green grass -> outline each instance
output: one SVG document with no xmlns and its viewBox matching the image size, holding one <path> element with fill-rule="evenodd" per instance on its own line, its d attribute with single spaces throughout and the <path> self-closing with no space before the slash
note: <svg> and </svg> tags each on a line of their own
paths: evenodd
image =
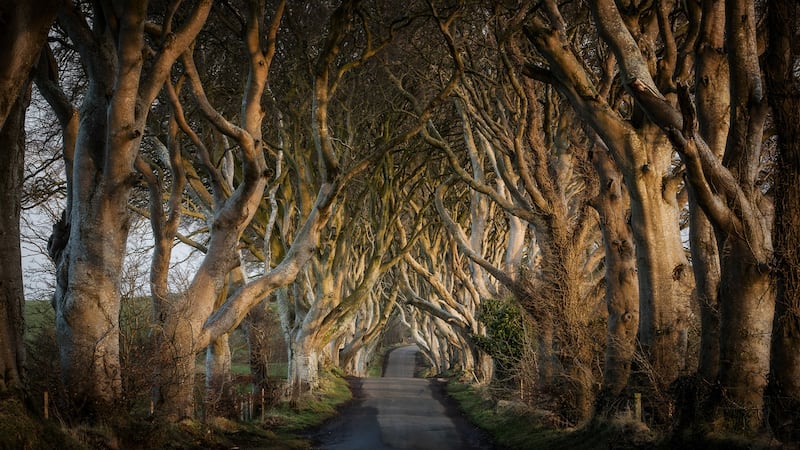
<svg viewBox="0 0 800 450">
<path fill-rule="evenodd" d="M 319 425 L 337 413 L 337 407 L 352 398 L 349 388 L 340 371 L 328 370 L 321 373 L 321 386 L 312 393 L 306 394 L 293 405 L 286 403 L 277 404 L 267 411 L 263 423 L 259 415 L 254 421 L 245 423 L 221 418 L 212 418 L 205 422 L 197 420 L 185 420 L 178 423 L 165 423 L 142 414 L 121 415 L 113 426 L 89 426 L 65 427 L 53 418 L 48 420 L 29 414 L 19 402 L 0 399 L 0 448 L 64 448 L 71 449 L 94 448 L 125 443 L 124 448 L 162 448 L 169 449 L 212 448 L 241 448 L 285 450 L 311 449 L 311 443 L 301 435 L 303 431 Z M 55 372 L 57 360 L 54 337 L 54 311 L 48 301 L 28 301 L 25 308 L 29 363 L 36 362 L 36 367 L 52 367 L 48 372 Z M 242 333 L 238 330 L 230 336 L 232 356 L 232 370 L 235 375 L 249 375 L 247 346 Z M 150 319 L 149 300 L 141 299 L 122 311 L 126 314 L 124 324 L 132 327 L 138 337 Z M 47 380 L 40 375 L 34 381 L 36 393 L 57 385 L 57 376 Z M 288 371 L 286 362 L 277 362 L 270 367 L 270 377 L 285 378 Z M 236 391 L 249 391 L 249 381 L 243 381 Z M 198 355 L 201 372 L 204 355 Z M 41 409 L 41 405 L 37 405 L 32 409 Z"/>
<path fill-rule="evenodd" d="M 654 435 L 639 424 L 624 421 L 608 422 L 577 429 L 557 429 L 547 424 L 545 412 L 532 410 L 523 405 L 506 404 L 501 406 L 483 395 L 472 386 L 451 381 L 448 385 L 448 394 L 459 402 L 462 409 L 474 424 L 487 431 L 499 445 L 511 449 L 572 449 L 577 450 L 647 448 L 654 444 Z"/>
<path fill-rule="evenodd" d="M 67 432 L 59 427 L 56 422 L 44 420 L 31 414 L 18 399 L 13 398 L 0 399 L 0 448 L 17 449 L 36 449 L 45 448 L 74 449 L 87 448 Z"/>
<path fill-rule="evenodd" d="M 352 395 L 347 382 L 341 375 L 340 371 L 335 369 L 321 372 L 320 385 L 316 391 L 304 395 L 295 406 L 285 402 L 278 405 L 268 412 L 266 421 L 275 424 L 279 430 L 287 432 L 298 432 L 321 424 L 328 419 L 336 415 L 338 407 L 351 399 Z"/>
<path fill-rule="evenodd" d="M 25 309 L 24 313 L 25 317 L 25 325 L 28 332 L 26 336 L 30 336 L 38 332 L 54 327 L 55 319 L 55 313 L 49 301 L 27 301 L 25 304 Z"/>
<path fill-rule="evenodd" d="M 388 352 L 392 348 L 385 348 L 381 349 L 377 349 L 372 359 L 369 363 L 367 367 L 367 377 L 381 377 L 383 374 L 383 367 L 385 358 Z"/>
</svg>

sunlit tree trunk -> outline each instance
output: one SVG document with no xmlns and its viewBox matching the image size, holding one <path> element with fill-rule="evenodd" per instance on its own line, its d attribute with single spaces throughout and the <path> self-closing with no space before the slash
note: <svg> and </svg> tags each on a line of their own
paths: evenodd
<svg viewBox="0 0 800 450">
<path fill-rule="evenodd" d="M 730 70 L 730 123 L 723 160 L 719 161 L 700 132 L 688 89 L 682 86 L 677 89 L 680 112 L 657 88 L 633 37 L 625 26 L 613 1 L 602 0 L 597 3 L 594 12 L 601 29 L 601 34 L 614 51 L 624 75 L 627 92 L 634 97 L 651 120 L 663 129 L 681 155 L 698 202 L 714 225 L 720 242 L 720 363 L 718 377 L 720 392 L 713 402 L 717 412 L 709 419 L 717 427 L 728 430 L 756 430 L 762 422 L 762 398 L 767 376 L 774 297 L 769 275 L 769 266 L 772 255 L 771 228 L 772 214 L 770 201 L 762 194 L 759 175 L 763 154 L 762 143 L 767 107 L 760 75 L 754 4 L 743 0 L 725 2 L 724 22 L 721 14 L 708 17 L 718 25 L 725 24 L 725 44 Z M 662 35 L 669 40 L 671 36 L 664 27 Z"/>
<path fill-rule="evenodd" d="M 319 385 L 319 365 L 320 351 L 317 344 L 311 339 L 305 339 L 302 336 L 294 338 L 290 346 L 289 359 L 289 370 L 287 382 L 290 390 L 290 401 L 295 402 L 299 401 L 302 394 L 306 392 L 313 392 Z"/>
<path fill-rule="evenodd" d="M 262 30 L 265 5 L 253 2 L 248 5 L 244 35 L 245 47 L 248 53 L 248 79 L 245 89 L 239 126 L 230 122 L 214 109 L 207 97 L 191 51 L 182 55 L 184 70 L 200 111 L 206 120 L 222 135 L 238 144 L 242 162 L 239 183 L 231 193 L 233 167 L 229 157 L 226 161 L 227 166 L 222 170 L 211 162 L 211 152 L 186 121 L 182 107 L 175 95 L 169 95 L 174 114 L 183 132 L 189 136 L 195 146 L 213 187 L 214 215 L 210 225 L 210 238 L 206 255 L 185 293 L 166 307 L 160 355 L 166 367 L 161 370 L 157 397 L 161 414 L 171 420 L 193 415 L 194 357 L 208 346 L 217 343 L 243 319 L 249 309 L 259 302 L 277 285 L 290 282 L 295 274 L 294 259 L 285 263 L 291 268 L 286 273 L 266 275 L 257 281 L 269 285 L 265 288 L 256 282 L 243 297 L 244 286 L 236 291 L 237 299 L 245 304 L 231 307 L 232 298 L 223 294 L 231 271 L 241 265 L 238 247 L 240 237 L 255 215 L 266 187 L 266 160 L 261 146 L 263 113 L 261 102 L 274 52 L 277 29 L 282 17 L 284 2 L 277 7 L 271 25 Z M 227 305 L 228 315 L 214 324 L 217 328 L 209 330 L 209 319 L 219 306 L 219 299 Z M 212 351 L 211 369 L 226 366 L 216 358 L 227 353 Z M 261 32 L 266 36 L 267 44 L 262 47 Z"/>
<path fill-rule="evenodd" d="M 73 5 L 65 5 L 59 17 L 61 25 L 73 41 L 81 56 L 88 78 L 88 89 L 83 98 L 72 166 L 69 181 L 68 209 L 53 238 L 70 237 L 51 252 L 57 264 L 57 284 L 54 301 L 62 380 L 68 394 L 65 400 L 80 418 L 96 420 L 121 401 L 121 380 L 119 350 L 120 277 L 129 226 L 128 201 L 132 187 L 138 182 L 134 167 L 150 106 L 157 95 L 172 63 L 194 38 L 204 21 L 211 2 L 200 3 L 171 38 L 170 43 L 156 52 L 148 65 L 148 77 L 143 77 L 144 26 L 147 8 L 146 2 L 122 4 L 118 10 L 104 4 L 95 4 L 91 10 L 92 16 Z M 53 104 L 58 113 L 61 105 Z"/>
<path fill-rule="evenodd" d="M 125 160 L 109 162 L 109 166 L 119 164 L 121 171 L 113 176 L 104 172 L 107 146 L 105 138 L 108 132 L 107 112 L 110 108 L 113 74 L 105 73 L 92 79 L 81 109 L 79 130 L 76 143 L 71 190 L 73 200 L 65 221 L 69 231 L 69 239 L 57 268 L 58 272 L 70 274 L 57 280 L 66 283 L 57 285 L 54 301 L 56 312 L 56 333 L 59 349 L 62 380 L 69 394 L 68 403 L 82 414 L 93 416 L 119 402 L 121 391 L 121 377 L 119 359 L 119 323 L 120 295 L 119 282 L 129 226 L 127 203 L 131 185 L 124 177 Z M 106 53 L 107 62 L 114 57 Z M 139 16 L 133 20 L 143 21 L 143 17 Z M 131 143 L 126 143 L 127 150 L 131 149 Z M 108 230 L 98 235 L 99 229 Z"/>
<path fill-rule="evenodd" d="M 700 132 L 717 158 L 721 159 L 724 152 L 728 133 L 730 98 L 728 87 L 728 64 L 723 52 L 724 42 L 724 6 L 721 2 L 704 2 L 697 46 L 695 78 L 697 109 Z M 697 373 L 702 385 L 716 379 L 719 370 L 720 326 L 719 322 L 720 242 L 710 220 L 700 205 L 697 191 L 689 183 L 690 248 L 696 283 L 696 293 L 701 315 L 701 338 Z M 700 405 L 692 405 L 691 409 L 697 409 Z"/>
<path fill-rule="evenodd" d="M 592 161 L 600 178 L 600 191 L 592 204 L 599 213 L 605 251 L 606 302 L 608 311 L 607 328 L 608 329 L 602 387 L 598 395 L 597 408 L 599 414 L 627 407 L 619 398 L 628 383 L 635 351 L 639 317 L 639 293 L 634 241 L 628 220 L 629 208 L 629 200 L 621 174 L 604 148 L 598 146 L 592 153 Z"/>
<path fill-rule="evenodd" d="M 630 222 L 636 250 L 639 291 L 639 338 L 646 353 L 650 372 L 656 382 L 655 388 L 662 392 L 685 368 L 689 300 L 694 282 L 682 244 L 679 225 L 680 203 L 678 197 L 680 179 L 671 173 L 672 150 L 664 135 L 653 124 L 641 123 L 634 126 L 611 109 L 570 49 L 563 31 L 549 26 L 539 19 L 534 19 L 526 30 L 528 37 L 550 64 L 550 72 L 543 74 L 533 70 L 529 75 L 553 83 L 570 102 L 580 117 L 587 121 L 605 144 L 622 174 L 631 200 Z"/>
<path fill-rule="evenodd" d="M 686 368 L 687 333 L 688 327 L 688 304 L 693 285 L 693 279 L 681 240 L 679 215 L 680 207 L 676 199 L 677 191 L 669 191 L 670 184 L 664 181 L 671 159 L 671 148 L 665 141 L 647 150 L 652 167 L 645 164 L 639 169 L 629 171 L 626 178 L 631 199 L 631 225 L 636 246 L 640 299 L 639 339 L 651 363 L 653 373 L 662 388 L 669 386 Z"/>
</svg>

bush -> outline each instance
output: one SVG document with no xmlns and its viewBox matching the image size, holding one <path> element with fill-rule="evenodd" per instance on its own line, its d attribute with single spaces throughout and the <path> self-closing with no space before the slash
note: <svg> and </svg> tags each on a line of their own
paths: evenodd
<svg viewBox="0 0 800 450">
<path fill-rule="evenodd" d="M 525 349 L 525 332 L 523 322 L 523 316 L 519 306 L 510 300 L 489 299 L 481 303 L 477 319 L 486 326 L 486 336 L 473 335 L 472 339 L 480 349 L 484 351 L 494 359 L 496 367 L 495 379 L 511 382 L 515 379 L 516 370 L 523 356 Z"/>
</svg>

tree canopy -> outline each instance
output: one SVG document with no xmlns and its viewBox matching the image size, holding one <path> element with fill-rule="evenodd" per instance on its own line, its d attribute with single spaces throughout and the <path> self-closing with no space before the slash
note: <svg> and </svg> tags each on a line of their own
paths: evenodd
<svg viewBox="0 0 800 450">
<path fill-rule="evenodd" d="M 144 248 L 150 260 L 140 292 L 149 294 L 146 343 L 153 364 L 146 378 L 154 414 L 174 421 L 194 415 L 198 405 L 222 394 L 231 380 L 228 335 L 241 327 L 249 345 L 254 384 L 270 383 L 257 354 L 274 310 L 288 355 L 286 398 L 317 388 L 319 368 L 336 365 L 360 377 L 393 329 L 418 346 L 434 370 L 495 386 L 576 426 L 621 414 L 644 391 L 644 414 L 651 425 L 672 432 L 771 434 L 784 443 L 800 441 L 800 263 L 797 250 L 800 225 L 800 157 L 798 153 L 798 6 L 790 0 L 519 2 L 361 0 L 288 2 L 284 0 L 33 1 L 46 15 L 24 8 L 1 10 L 0 136 L 3 176 L 2 258 L 16 263 L 2 270 L 0 391 L 25 388 L 22 275 L 20 214 L 24 207 L 52 220 L 46 255 L 52 262 L 51 286 L 62 393 L 56 401 L 70 421 L 99 422 L 141 392 L 132 392 L 121 349 L 124 268 L 134 248 Z M 195 395 L 197 354 L 206 352 L 204 396 Z M 131 228 L 146 223 L 146 242 L 131 242 Z M 26 111 L 53 118 L 38 124 L 26 122 Z M 179 262 L 189 252 L 194 265 Z"/>
</svg>

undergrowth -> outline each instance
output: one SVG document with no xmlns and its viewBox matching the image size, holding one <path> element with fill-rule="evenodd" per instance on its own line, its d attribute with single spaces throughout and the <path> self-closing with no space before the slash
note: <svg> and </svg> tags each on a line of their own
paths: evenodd
<svg viewBox="0 0 800 450">
<path fill-rule="evenodd" d="M 13 399 L 0 400 L 0 449 L 64 449 L 68 450 L 97 449 L 224 449 L 237 448 L 283 450 L 306 450 L 311 448 L 311 442 L 301 435 L 303 431 L 320 425 L 337 413 L 337 407 L 351 399 L 351 392 L 340 371 L 334 369 L 321 372 L 319 389 L 305 395 L 294 405 L 284 402 L 278 403 L 265 412 L 263 420 L 259 417 L 252 422 L 243 422 L 220 418 L 211 418 L 205 421 L 186 419 L 177 423 L 166 423 L 152 417 L 114 417 L 115 426 L 103 425 L 67 427 L 52 419 L 46 420 L 30 413 L 19 400 Z"/>
<path fill-rule="evenodd" d="M 42 449 L 46 448 L 71 449 L 81 449 L 86 447 L 59 427 L 56 423 L 44 420 L 31 414 L 18 398 L 10 398 L 0 399 L 0 449 Z"/>
</svg>

